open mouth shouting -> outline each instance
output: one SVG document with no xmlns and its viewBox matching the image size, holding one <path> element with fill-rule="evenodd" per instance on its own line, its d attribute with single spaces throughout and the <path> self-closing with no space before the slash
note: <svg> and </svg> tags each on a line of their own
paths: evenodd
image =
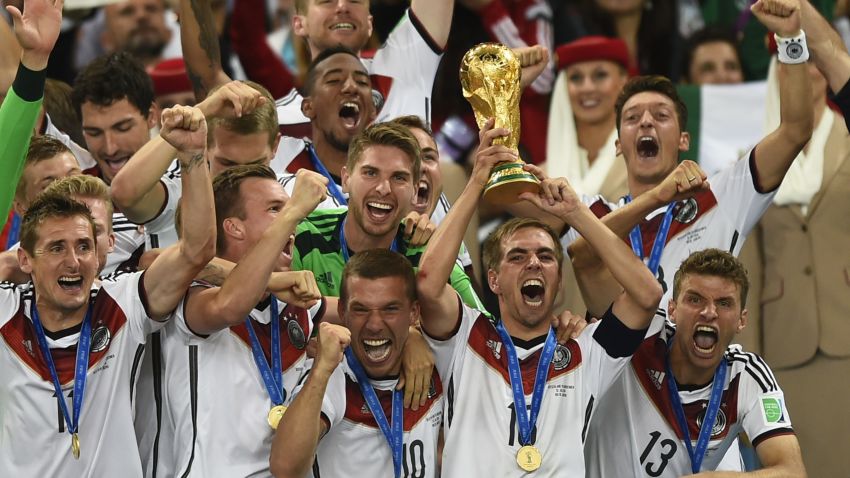
<svg viewBox="0 0 850 478">
<path fill-rule="evenodd" d="M 413 209 L 420 214 L 426 214 L 430 206 L 430 202 L 431 186 L 425 179 L 421 179 L 417 188 L 416 194 L 413 199 Z"/>
<path fill-rule="evenodd" d="M 363 348 L 365 357 L 372 363 L 378 363 L 383 362 L 389 358 L 392 350 L 392 341 L 389 339 L 384 338 L 380 339 L 364 339 L 361 341 Z"/>
<path fill-rule="evenodd" d="M 522 283 L 520 290 L 523 302 L 530 307 L 540 307 L 543 305 L 545 293 L 545 288 L 543 282 L 538 279 L 529 279 Z"/>
<path fill-rule="evenodd" d="M 64 291 L 74 293 L 78 292 L 82 290 L 83 280 L 82 276 L 76 275 L 62 275 L 57 281 L 60 288 Z"/>
<path fill-rule="evenodd" d="M 366 212 L 369 217 L 376 222 L 384 222 L 390 218 L 395 208 L 393 205 L 386 202 L 373 200 L 366 203 Z"/>
<path fill-rule="evenodd" d="M 695 330 L 693 336 L 694 348 L 699 355 L 708 356 L 714 352 L 716 348 L 718 340 L 718 334 L 716 329 L 712 327 L 704 325 L 698 325 Z"/>
<path fill-rule="evenodd" d="M 351 31 L 355 30 L 354 24 L 347 22 L 338 22 L 340 23 L 335 23 L 330 26 L 330 31 Z"/>
<path fill-rule="evenodd" d="M 339 112 L 339 116 L 345 129 L 351 131 L 355 129 L 359 126 L 361 119 L 361 108 L 357 103 L 350 101 L 346 101 L 341 106 Z"/>
<path fill-rule="evenodd" d="M 645 159 L 657 157 L 660 147 L 657 139 L 651 136 L 640 136 L 637 141 L 636 150 L 639 158 Z"/>
</svg>

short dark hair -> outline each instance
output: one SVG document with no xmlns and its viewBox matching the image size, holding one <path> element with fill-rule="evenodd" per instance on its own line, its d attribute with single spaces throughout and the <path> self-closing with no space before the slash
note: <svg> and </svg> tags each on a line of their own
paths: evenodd
<svg viewBox="0 0 850 478">
<path fill-rule="evenodd" d="M 684 260 L 674 276 L 673 291 L 673 299 L 677 300 L 681 291 L 682 283 L 686 275 L 701 275 L 718 277 L 732 281 L 739 287 L 741 307 L 745 308 L 749 285 L 748 274 L 742 263 L 733 255 L 726 251 L 714 248 L 710 248 L 693 253 Z"/>
<path fill-rule="evenodd" d="M 226 218 L 233 217 L 244 219 L 245 211 L 241 200 L 240 188 L 243 181 L 249 178 L 261 178 L 276 181 L 276 174 L 267 165 L 253 164 L 227 168 L 213 179 L 213 187 L 216 217 L 217 243 L 217 250 L 222 253 L 225 249 L 225 235 L 223 229 L 223 223 Z"/>
<path fill-rule="evenodd" d="M 348 297 L 348 279 L 352 277 L 358 277 L 366 279 L 378 279 L 390 277 L 401 277 L 405 283 L 405 293 L 408 299 L 412 302 L 417 300 L 416 279 L 413 267 L 406 257 L 389 249 L 371 249 L 356 253 L 346 264 L 343 270 L 339 295 L 340 302 L 346 308 Z"/>
<path fill-rule="evenodd" d="M 73 154 L 67 146 L 59 140 L 53 137 L 45 135 L 32 137 L 27 153 L 24 167 L 46 160 L 51 159 L 63 153 Z M 26 182 L 23 175 L 18 182 L 15 193 L 15 198 L 20 199 L 26 197 L 27 187 Z"/>
<path fill-rule="evenodd" d="M 305 75 L 305 79 L 301 90 L 302 96 L 311 96 L 318 78 L 318 69 L 319 65 L 332 56 L 339 54 L 346 54 L 352 56 L 360 63 L 361 60 L 358 54 L 354 51 L 342 45 L 338 45 L 326 49 L 320 52 L 318 56 L 311 62 Z"/>
<path fill-rule="evenodd" d="M 49 116 L 52 123 L 61 131 L 68 135 L 77 144 L 85 144 L 81 126 L 80 118 L 71 99 L 73 91 L 72 87 L 63 81 L 48 78 L 45 83 L 44 98 L 44 110 Z"/>
<path fill-rule="evenodd" d="M 275 101 L 270 92 L 264 86 L 252 81 L 243 81 L 243 83 L 257 91 L 266 98 L 265 102 L 248 113 L 244 113 L 239 117 L 220 118 L 216 117 L 208 120 L 208 133 L 207 142 L 209 146 L 213 145 L 213 133 L 218 126 L 239 135 L 247 135 L 261 133 L 266 133 L 269 146 L 273 146 L 277 138 L 279 130 L 278 118 Z M 211 94 L 222 86 L 210 90 Z"/>
<path fill-rule="evenodd" d="M 416 115 L 405 115 L 394 118 L 388 122 L 399 124 L 408 128 L 409 129 L 419 129 L 425 132 L 433 138 L 433 132 L 431 129 L 420 116 Z"/>
<path fill-rule="evenodd" d="M 92 239 L 96 237 L 94 221 L 87 206 L 81 202 L 77 201 L 66 195 L 60 193 L 50 192 L 40 194 L 24 214 L 21 224 L 21 246 L 29 255 L 34 255 L 34 248 L 38 240 L 37 228 L 47 219 L 58 218 L 68 218 L 76 216 L 83 216 L 90 223 Z"/>
<path fill-rule="evenodd" d="M 82 118 L 81 109 L 82 103 L 89 102 L 99 106 L 107 106 L 126 98 L 130 104 L 137 108 L 144 117 L 148 118 L 155 97 L 152 80 L 145 70 L 141 62 L 128 52 L 117 52 L 97 58 L 88 65 L 77 76 L 72 94 L 72 101 L 78 115 Z"/>
<path fill-rule="evenodd" d="M 504 255 L 502 248 L 502 241 L 506 238 L 512 236 L 517 230 L 528 228 L 537 228 L 542 230 L 550 236 L 554 244 L 554 253 L 559 265 L 559 271 L 563 264 L 564 256 L 563 249 L 558 236 L 550 226 L 540 220 L 532 218 L 512 218 L 501 225 L 488 236 L 483 245 L 483 259 L 485 267 L 489 270 L 498 271 L 500 263 Z"/>
<path fill-rule="evenodd" d="M 693 60 L 693 54 L 698 47 L 706 43 L 721 42 L 729 44 L 735 52 L 740 64 L 741 62 L 741 55 L 739 45 L 733 33 L 728 29 L 714 25 L 710 25 L 693 33 L 687 40 L 686 48 L 683 54 L 683 60 L 681 64 L 682 70 L 682 77 L 692 82 L 690 75 L 690 67 Z"/>
<path fill-rule="evenodd" d="M 418 183 L 421 170 L 421 150 L 418 142 L 407 126 L 392 122 L 375 123 L 369 126 L 353 138 L 349 147 L 346 165 L 349 174 L 353 174 L 354 169 L 363 154 L 369 147 L 378 145 L 395 147 L 405 153 L 411 160 L 413 164 L 412 175 L 414 184 Z"/>
<path fill-rule="evenodd" d="M 625 103 L 633 96 L 646 91 L 656 92 L 668 97 L 675 105 L 677 117 L 681 131 L 687 131 L 687 118 L 688 114 L 687 107 L 679 95 L 675 85 L 666 77 L 657 75 L 635 76 L 627 82 L 621 91 L 615 103 L 616 119 L 616 126 L 619 133 L 621 123 L 622 113 Z"/>
</svg>

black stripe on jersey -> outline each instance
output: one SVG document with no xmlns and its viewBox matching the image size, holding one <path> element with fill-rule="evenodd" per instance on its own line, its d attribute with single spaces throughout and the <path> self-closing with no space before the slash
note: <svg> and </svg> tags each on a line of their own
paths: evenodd
<svg viewBox="0 0 850 478">
<path fill-rule="evenodd" d="M 130 391 L 131 401 L 134 401 L 134 388 L 136 383 L 138 370 L 144 351 L 144 344 L 139 344 L 135 353 L 134 358 L 131 369 L 130 382 Z"/>
<path fill-rule="evenodd" d="M 0 283 L 0 289 L 10 290 L 14 290 L 20 285 L 7 281 L 3 281 L 1 282 Z"/>
<path fill-rule="evenodd" d="M 151 249 L 156 249 L 160 247 L 159 244 L 158 234 L 150 234 L 149 236 L 150 238 Z"/>
<path fill-rule="evenodd" d="M 588 430 L 590 418 L 591 418 L 592 414 L 595 397 L 591 396 L 588 402 L 585 412 L 584 422 L 582 430 L 582 443 L 584 443 L 586 439 L 586 434 Z"/>
<path fill-rule="evenodd" d="M 117 226 L 117 227 L 113 226 L 113 232 L 132 232 L 137 230 L 137 225 L 128 224 L 126 225 Z"/>
<path fill-rule="evenodd" d="M 161 332 L 157 331 L 150 335 L 151 353 L 151 357 L 153 380 L 154 399 L 156 414 L 156 430 L 153 447 L 153 453 L 152 476 L 157 476 L 159 442 L 162 425 L 162 408 L 163 404 L 162 393 L 162 378 L 161 367 L 162 361 L 161 338 Z"/>
<path fill-rule="evenodd" d="M 189 345 L 189 363 L 190 385 L 190 397 L 193 433 L 191 454 L 186 468 L 180 478 L 186 478 L 190 473 L 194 458 L 197 435 L 197 399 L 198 369 L 198 345 Z"/>
<path fill-rule="evenodd" d="M 782 428 L 770 430 L 752 439 L 751 443 L 754 448 L 761 444 L 765 440 L 776 436 L 791 435 L 795 435 L 793 428 L 789 427 L 785 427 L 787 428 Z"/>
<path fill-rule="evenodd" d="M 314 478 L 320 478 L 320 472 L 318 463 L 318 459 L 317 455 L 315 455 L 312 469 Z"/>
<path fill-rule="evenodd" d="M 733 235 L 729 250 L 730 253 L 734 253 L 734 250 L 736 245 L 739 238 L 739 233 L 736 229 L 733 234 Z"/>
<path fill-rule="evenodd" d="M 275 102 L 276 106 L 284 106 L 289 104 L 293 102 L 298 95 L 298 92 L 294 87 L 287 95 L 279 99 Z"/>
<path fill-rule="evenodd" d="M 446 426 L 450 428 L 453 416 L 454 395 L 454 391 L 453 374 L 449 381 L 447 392 L 447 419 Z"/>
<path fill-rule="evenodd" d="M 759 385 L 763 393 L 778 390 L 778 386 L 774 376 L 762 358 L 755 354 L 747 352 L 736 352 L 727 352 L 727 356 L 730 361 L 740 362 L 745 364 L 745 370 Z"/>
</svg>

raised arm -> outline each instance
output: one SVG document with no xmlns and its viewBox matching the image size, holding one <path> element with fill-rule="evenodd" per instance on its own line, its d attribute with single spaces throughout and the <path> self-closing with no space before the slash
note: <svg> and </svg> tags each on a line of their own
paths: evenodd
<svg viewBox="0 0 850 478">
<path fill-rule="evenodd" d="M 147 143 L 137 151 L 113 179 L 111 186 L 111 195 L 116 204 L 131 221 L 140 224 L 146 223 L 157 217 L 167 200 L 167 192 L 160 179 L 174 159 L 178 151 L 161 135 Z M 266 100 L 258 91 L 239 81 L 233 81 L 223 86 L 196 106 L 206 118 L 239 116 L 244 112 L 251 111 Z"/>
<path fill-rule="evenodd" d="M 808 46 L 811 53 L 811 59 L 827 80 L 832 91 L 838 93 L 850 80 L 850 57 L 840 36 L 827 21 L 808 0 L 801 0 L 802 28 L 806 32 Z"/>
<path fill-rule="evenodd" d="M 790 165 L 811 137 L 814 122 L 810 79 L 806 63 L 792 64 L 780 63 L 780 124 L 777 129 L 760 141 L 755 148 L 755 161 L 758 179 L 758 191 L 772 191 L 780 185 Z M 783 38 L 794 38 L 801 34 L 800 0 L 760 0 L 751 7 L 752 12 L 770 31 Z"/>
<path fill-rule="evenodd" d="M 422 318 L 421 325 L 425 332 L 436 338 L 448 338 L 456 328 L 459 315 L 458 310 L 459 304 L 457 294 L 447 282 L 456 261 L 456 253 L 449 252 L 459 250 L 467 226 L 477 206 L 492 167 L 500 161 L 516 161 L 517 154 L 505 146 L 491 144 L 495 138 L 508 135 L 508 131 L 502 128 L 493 128 L 494 121 L 490 120 L 479 133 L 480 144 L 471 176 L 466 186 L 432 237 L 421 259 L 417 277 L 417 287 Z"/>
<path fill-rule="evenodd" d="M 442 48 L 446 46 L 452 22 L 452 18 L 454 7 L 454 0 L 412 0 L 410 9 L 425 28 L 431 38 L 436 44 Z"/>
<path fill-rule="evenodd" d="M 318 355 L 303 387 L 295 397 L 280 422 L 274 438 L 270 459 L 271 473 L 278 478 L 301 478 L 309 472 L 320 439 L 329 430 L 329 424 L 321 416 L 323 401 L 330 377 L 343 358 L 344 349 L 349 346 L 351 338 L 349 330 L 343 326 L 321 323 L 319 327 L 318 340 Z"/>
<path fill-rule="evenodd" d="M 210 91 L 216 86 L 226 83 L 231 80 L 224 72 L 221 65 L 221 56 L 218 37 L 215 26 L 209 0 L 180 0 L 180 25 L 182 50 L 186 63 L 187 75 L 192 83 L 196 99 L 199 102 L 205 99 Z"/>
<path fill-rule="evenodd" d="M 13 200 L 16 187 L 22 173 L 26 153 L 32 132 L 38 116 L 42 100 L 46 75 L 45 71 L 50 54 L 58 37 L 62 20 L 63 0 L 26 0 L 24 6 L 24 14 L 14 6 L 5 7 L 13 19 L 15 36 L 21 48 L 20 63 L 14 82 L 0 109 L 0 229 L 4 226 Z"/>
<path fill-rule="evenodd" d="M 297 173 L 297 179 L 293 195 L 263 234 L 261 238 L 239 262 L 220 287 L 201 290 L 192 295 L 186 306 L 187 325 L 196 333 L 207 334 L 241 323 L 253 307 L 259 302 L 266 291 L 269 278 L 276 263 L 272 258 L 277 257 L 286 245 L 297 224 L 312 211 L 324 199 L 327 188 L 327 178 L 317 173 L 303 169 Z M 318 287 L 312 278 L 316 297 L 313 302 L 319 298 Z M 306 271 L 311 279 L 312 274 Z"/>
<path fill-rule="evenodd" d="M 522 197 L 533 202 L 541 209 L 559 217 L 580 233 L 597 252 L 604 251 L 600 256 L 605 266 L 620 286 L 622 290 L 613 302 L 613 312 L 629 329 L 638 330 L 647 328 L 656 311 L 662 296 L 662 289 L 641 259 L 637 258 L 626 244 L 600 221 L 579 199 L 567 181 L 562 178 L 545 180 L 542 184 L 540 194 L 523 193 Z"/>
<path fill-rule="evenodd" d="M 176 246 L 167 249 L 153 261 L 143 277 L 148 301 L 148 311 L 152 319 L 161 320 L 170 314 L 179 303 L 194 278 L 214 256 L 216 239 L 215 212 L 210 174 L 206 158 L 207 128 L 203 113 L 196 107 L 179 106 L 162 111 L 162 137 L 178 150 L 177 156 L 181 169 L 182 194 L 181 237 Z"/>
</svg>

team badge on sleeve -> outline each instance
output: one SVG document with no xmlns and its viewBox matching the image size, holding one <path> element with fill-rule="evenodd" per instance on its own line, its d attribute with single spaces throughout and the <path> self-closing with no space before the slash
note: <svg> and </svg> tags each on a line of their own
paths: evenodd
<svg viewBox="0 0 850 478">
<path fill-rule="evenodd" d="M 763 395 L 760 400 L 760 404 L 765 426 L 773 426 L 783 424 L 787 424 L 787 414 L 783 400 L 781 397 L 773 395 Z"/>
</svg>

